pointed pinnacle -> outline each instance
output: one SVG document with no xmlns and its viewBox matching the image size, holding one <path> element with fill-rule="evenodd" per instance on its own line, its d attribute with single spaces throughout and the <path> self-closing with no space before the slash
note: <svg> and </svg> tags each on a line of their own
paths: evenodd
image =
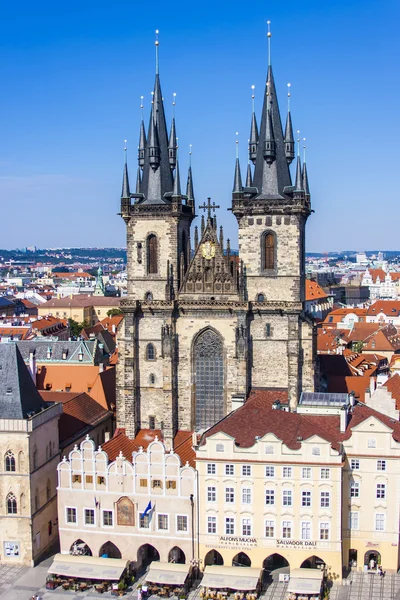
<svg viewBox="0 0 400 600">
<path fill-rule="evenodd" d="M 235 165 L 234 186 L 233 187 L 233 192 L 240 192 L 243 190 L 241 174 L 239 159 L 237 157 Z"/>
<path fill-rule="evenodd" d="M 140 129 L 139 145 L 138 150 L 138 159 L 139 165 L 143 168 L 145 161 L 146 138 L 145 128 L 144 123 L 142 118 Z"/>
<path fill-rule="evenodd" d="M 246 187 L 252 187 L 252 175 L 250 163 L 249 163 L 247 167 L 246 183 Z"/>
<path fill-rule="evenodd" d="M 137 170 L 136 186 L 136 190 L 135 190 L 137 194 L 141 193 L 141 170 L 139 166 Z"/>
<path fill-rule="evenodd" d="M 285 154 L 288 165 L 292 162 L 295 156 L 295 146 L 293 132 L 292 124 L 291 115 L 290 111 L 288 111 L 285 130 L 285 136 L 284 140 L 285 146 Z"/>
<path fill-rule="evenodd" d="M 171 168 L 175 168 L 176 162 L 177 144 L 176 131 L 175 122 L 175 118 L 173 118 L 172 121 L 169 139 L 168 150 L 169 163 Z"/>
<path fill-rule="evenodd" d="M 179 161 L 176 161 L 176 166 L 173 191 L 173 196 L 181 196 L 181 187 L 180 180 L 179 165 Z"/>
<path fill-rule="evenodd" d="M 300 156 L 297 156 L 296 173 L 295 187 L 295 191 L 305 191 L 303 190 L 302 179 L 302 174 L 301 161 Z"/>
<path fill-rule="evenodd" d="M 126 199 L 130 199 L 130 191 L 129 180 L 127 163 L 125 161 L 123 173 L 123 178 L 122 189 L 121 198 Z"/>
<path fill-rule="evenodd" d="M 303 189 L 305 192 L 305 194 L 309 196 L 310 194 L 310 192 L 308 178 L 306 163 L 305 160 L 303 164 L 302 177 L 302 185 Z"/>
<path fill-rule="evenodd" d="M 186 192 L 187 199 L 194 202 L 194 195 L 193 182 L 192 171 L 191 166 L 189 166 L 188 173 L 187 183 Z"/>
</svg>

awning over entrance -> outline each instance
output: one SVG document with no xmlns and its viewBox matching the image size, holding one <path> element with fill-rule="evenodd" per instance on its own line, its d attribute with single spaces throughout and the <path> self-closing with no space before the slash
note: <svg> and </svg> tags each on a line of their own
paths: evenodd
<svg viewBox="0 0 400 600">
<path fill-rule="evenodd" d="M 205 566 L 204 576 L 200 584 L 205 587 L 220 589 L 225 588 L 242 591 L 248 591 L 256 589 L 260 576 L 260 569 L 256 568 L 246 567 L 213 566 Z"/>
<path fill-rule="evenodd" d="M 100 558 L 89 556 L 78 556 L 66 554 L 56 554 L 52 566 L 48 569 L 48 573 L 76 578 L 99 580 L 109 581 L 114 580 L 119 580 L 123 572 L 129 565 L 129 561 L 122 559 Z"/>
<path fill-rule="evenodd" d="M 183 585 L 188 574 L 190 565 L 174 563 L 164 563 L 157 561 L 153 561 L 150 565 L 149 571 L 145 578 L 147 582 L 171 585 Z"/>
<path fill-rule="evenodd" d="M 292 569 L 290 573 L 290 580 L 288 584 L 287 592 L 302 594 L 318 594 L 320 593 L 323 575 L 323 571 L 318 569 L 298 568 L 300 569 Z"/>
</svg>

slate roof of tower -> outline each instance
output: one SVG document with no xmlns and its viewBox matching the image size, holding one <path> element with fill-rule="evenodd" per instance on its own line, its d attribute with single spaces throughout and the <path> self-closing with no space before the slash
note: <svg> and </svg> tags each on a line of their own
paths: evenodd
<svg viewBox="0 0 400 600">
<path fill-rule="evenodd" d="M 26 419 L 33 414 L 37 413 L 46 408 L 46 405 L 38 392 L 27 367 L 15 342 L 0 344 L 0 419 Z"/>
</svg>

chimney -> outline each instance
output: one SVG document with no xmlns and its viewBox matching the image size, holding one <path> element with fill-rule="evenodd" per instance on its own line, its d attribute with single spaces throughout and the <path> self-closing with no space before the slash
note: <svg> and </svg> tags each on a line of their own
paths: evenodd
<svg viewBox="0 0 400 600">
<path fill-rule="evenodd" d="M 104 438 L 104 442 L 108 442 L 110 439 L 110 433 L 109 431 L 105 431 Z"/>
<path fill-rule="evenodd" d="M 99 364 L 99 373 L 102 373 L 104 370 L 104 364 L 105 363 L 101 362 Z"/>
<path fill-rule="evenodd" d="M 36 379 L 37 369 L 36 364 L 35 349 L 30 349 L 29 352 L 29 367 L 33 381 L 36 387 Z"/>
<path fill-rule="evenodd" d="M 112 331 L 114 335 L 116 332 L 116 325 L 114 324 L 112 324 Z"/>
<path fill-rule="evenodd" d="M 343 433 L 346 431 L 348 414 L 348 409 L 347 405 L 343 405 L 340 412 L 340 432 Z"/>
<path fill-rule="evenodd" d="M 376 388 L 376 383 L 374 377 L 371 377 L 370 380 L 370 391 L 371 395 L 373 394 Z"/>
</svg>

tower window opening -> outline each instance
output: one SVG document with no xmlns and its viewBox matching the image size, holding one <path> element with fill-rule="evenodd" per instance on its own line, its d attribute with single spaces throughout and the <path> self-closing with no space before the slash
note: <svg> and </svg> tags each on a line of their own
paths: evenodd
<svg viewBox="0 0 400 600">
<path fill-rule="evenodd" d="M 262 258 L 263 266 L 262 264 L 264 270 L 271 270 L 275 269 L 275 256 L 276 252 L 275 243 L 275 237 L 273 233 L 266 233 L 263 237 L 262 250 L 263 254 Z"/>
<path fill-rule="evenodd" d="M 157 238 L 154 234 L 150 234 L 147 239 L 147 268 L 148 274 L 156 274 L 158 271 L 158 245 Z"/>
<path fill-rule="evenodd" d="M 146 348 L 146 356 L 147 360 L 155 360 L 156 356 L 155 348 L 153 344 L 149 343 Z"/>
</svg>

